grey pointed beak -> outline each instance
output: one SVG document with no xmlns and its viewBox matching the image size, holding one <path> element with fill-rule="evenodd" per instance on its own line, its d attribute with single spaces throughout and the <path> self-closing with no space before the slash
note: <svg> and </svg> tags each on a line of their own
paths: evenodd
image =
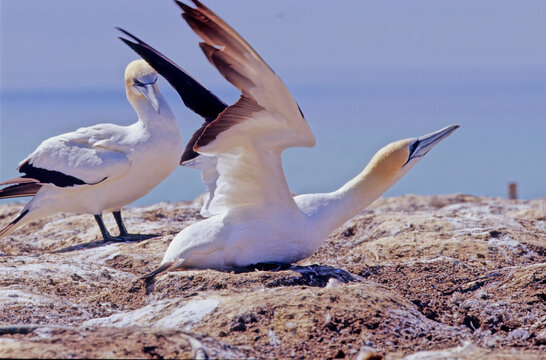
<svg viewBox="0 0 546 360">
<path fill-rule="evenodd" d="M 417 138 L 417 145 L 413 152 L 410 156 L 410 160 L 411 159 L 424 156 L 433 147 L 441 141 L 446 138 L 458 128 L 461 126 L 457 125 L 450 125 L 432 133 Z"/>
<path fill-rule="evenodd" d="M 153 108 L 158 114 L 159 112 L 159 102 L 156 94 L 155 87 L 155 83 L 149 83 L 151 84 L 146 84 L 140 85 L 135 87 L 138 91 L 141 94 L 149 101 Z"/>
</svg>

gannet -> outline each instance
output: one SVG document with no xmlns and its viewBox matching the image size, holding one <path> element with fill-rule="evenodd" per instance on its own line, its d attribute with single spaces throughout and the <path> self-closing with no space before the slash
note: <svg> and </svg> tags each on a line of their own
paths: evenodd
<svg viewBox="0 0 546 360">
<path fill-rule="evenodd" d="M 138 115 L 138 121 L 131 125 L 99 124 L 49 138 L 40 144 L 37 149 L 20 163 L 18 169 L 24 176 L 0 183 L 8 186 L 0 190 L 0 198 L 9 198 L 25 196 L 34 196 L 24 207 L 18 217 L 0 231 L 0 236 L 9 234 L 18 228 L 36 219 L 58 212 L 88 213 L 93 214 L 105 241 L 122 241 L 149 238 L 151 235 L 129 234 L 122 221 L 121 208 L 147 194 L 177 168 L 182 152 L 182 142 L 173 112 L 159 91 L 156 82 L 158 73 L 143 60 L 135 60 L 128 65 L 125 72 L 126 96 Z M 104 211 L 113 212 L 119 231 L 119 236 L 111 236 L 101 219 Z"/>
<path fill-rule="evenodd" d="M 125 30 L 118 27 L 117 29 L 130 37 L 133 41 L 120 37 L 120 39 L 138 54 L 166 79 L 175 89 L 185 105 L 204 119 L 204 122 L 199 129 L 195 131 L 187 144 L 181 159 L 180 164 L 186 166 L 202 170 L 202 179 L 207 187 L 208 192 L 204 201 L 205 205 L 201 208 L 201 216 L 208 217 L 210 215 L 207 209 L 216 188 L 216 180 L 218 177 L 218 173 L 216 169 L 216 158 L 213 156 L 207 156 L 197 153 L 192 149 L 205 129 L 228 105 L 202 85 L 184 70 L 164 55 L 140 39 Z"/>
<path fill-rule="evenodd" d="M 452 125 L 423 136 L 396 141 L 379 150 L 360 174 L 335 191 L 328 193 L 292 196 L 282 169 L 281 153 L 284 149 L 295 146 L 311 147 L 315 145 L 315 139 L 299 107 L 281 80 L 251 47 L 229 26 L 197 0 L 193 0 L 195 9 L 176 1 L 183 11 L 182 16 L 203 41 L 200 45 L 207 58 L 225 78 L 242 92 L 240 99 L 220 113 L 216 118 L 201 129 L 192 148 L 199 156 L 186 160 L 185 165 L 203 165 L 205 177 L 213 187 L 212 195 L 203 206 L 202 212 L 207 218 L 183 229 L 171 242 L 159 267 L 145 277 L 152 277 L 162 272 L 179 268 L 207 268 L 224 269 L 268 262 L 292 263 L 307 257 L 316 251 L 334 229 L 369 205 L 408 172 L 430 149 L 457 129 L 459 125 Z"/>
</svg>

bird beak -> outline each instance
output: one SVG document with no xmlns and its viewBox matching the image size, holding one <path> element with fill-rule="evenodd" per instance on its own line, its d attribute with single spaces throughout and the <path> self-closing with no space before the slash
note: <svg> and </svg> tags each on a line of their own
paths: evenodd
<svg viewBox="0 0 546 360">
<path fill-rule="evenodd" d="M 446 138 L 458 128 L 461 126 L 457 125 L 450 125 L 435 132 L 422 136 L 417 139 L 418 143 L 417 147 L 413 153 L 410 158 L 411 159 L 424 156 L 428 151 L 442 140 Z"/>
<path fill-rule="evenodd" d="M 139 86 L 135 86 L 139 93 L 143 95 L 150 103 L 155 111 L 159 114 L 159 102 L 156 95 L 155 87 L 155 83 L 151 83 L 149 84 L 144 84 Z"/>
</svg>

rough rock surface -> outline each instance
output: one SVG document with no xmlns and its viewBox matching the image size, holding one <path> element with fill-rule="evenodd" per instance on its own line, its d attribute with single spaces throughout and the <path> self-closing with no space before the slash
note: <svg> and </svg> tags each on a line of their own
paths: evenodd
<svg viewBox="0 0 546 360">
<path fill-rule="evenodd" d="M 211 270 L 170 272 L 146 284 L 138 277 L 156 268 L 173 235 L 200 218 L 198 203 L 157 204 L 149 207 L 127 209 L 124 216 L 131 232 L 158 233 L 159 237 L 132 243 L 103 243 L 91 215 L 58 214 L 29 225 L 0 241 L 0 357 L 181 358 L 296 358 L 409 359 L 480 359 L 544 358 L 546 349 L 546 199 L 518 201 L 464 195 L 408 196 L 381 199 L 336 230 L 313 256 L 289 268 L 225 272 Z M 0 227 L 6 224 L 22 209 L 20 204 L 0 205 Z M 108 217 L 107 226 L 114 228 L 114 221 Z"/>
</svg>

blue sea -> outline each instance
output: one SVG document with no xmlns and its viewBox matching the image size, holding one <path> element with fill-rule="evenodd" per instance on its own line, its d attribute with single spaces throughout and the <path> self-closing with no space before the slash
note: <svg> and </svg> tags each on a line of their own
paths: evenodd
<svg viewBox="0 0 546 360">
<path fill-rule="evenodd" d="M 363 74 L 353 77 L 323 79 L 318 76 L 315 83 L 291 83 L 287 84 L 303 111 L 317 139 L 316 148 L 296 148 L 285 151 L 283 157 L 285 172 L 293 193 L 328 192 L 336 189 L 362 170 L 375 151 L 392 141 L 426 134 L 450 124 L 460 124 L 461 128 L 437 146 L 404 178 L 384 195 L 393 196 L 411 193 L 423 195 L 457 193 L 506 197 L 508 182 L 517 182 L 519 198 L 529 199 L 546 196 L 546 71 L 492 71 L 426 72 Z M 100 123 L 130 124 L 136 120 L 136 115 L 125 97 L 124 88 L 116 89 L 74 89 L 47 91 L 31 90 L 1 92 L 0 145 L 0 179 L 5 180 L 18 176 L 16 166 L 46 138 L 82 127 Z M 162 201 L 192 200 L 204 191 L 199 172 L 190 168 L 179 167 L 166 181 L 134 204 L 147 205 Z M 184 141 L 201 125 L 201 119 L 185 108 L 177 95 L 165 81 L 159 85 L 175 111 Z M 211 89 L 229 104 L 238 98 L 237 91 L 225 84 Z"/>
</svg>

